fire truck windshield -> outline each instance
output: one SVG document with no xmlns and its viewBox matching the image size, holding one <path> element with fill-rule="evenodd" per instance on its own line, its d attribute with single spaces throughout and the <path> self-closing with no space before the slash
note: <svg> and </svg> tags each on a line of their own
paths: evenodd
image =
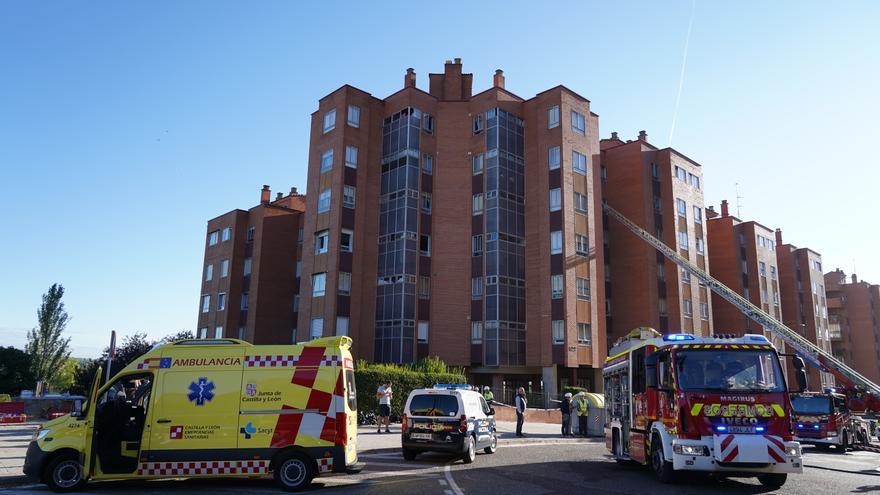
<svg viewBox="0 0 880 495">
<path fill-rule="evenodd" d="M 793 395 L 791 398 L 792 405 L 795 412 L 800 415 L 828 415 L 831 411 L 831 401 L 829 396 L 807 396 Z"/>
<path fill-rule="evenodd" d="M 736 350 L 732 349 L 708 350 L 679 350 L 675 355 L 676 376 L 681 390 L 690 391 L 757 392 L 785 392 L 785 387 L 782 372 L 775 353 L 768 350 Z"/>
</svg>

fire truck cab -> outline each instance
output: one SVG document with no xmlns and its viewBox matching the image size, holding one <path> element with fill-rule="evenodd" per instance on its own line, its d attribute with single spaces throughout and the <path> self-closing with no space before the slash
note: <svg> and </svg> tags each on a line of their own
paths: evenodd
<svg viewBox="0 0 880 495">
<path fill-rule="evenodd" d="M 671 334 L 663 336 L 651 328 L 637 328 L 611 349 L 603 371 L 608 422 L 605 427 L 606 446 L 617 461 L 650 465 L 661 482 L 673 482 L 678 471 L 704 471 L 734 477 L 757 477 L 764 486 L 779 487 L 785 483 L 788 473 L 802 473 L 801 447 L 793 438 L 791 423 L 791 407 L 777 351 L 763 335 L 747 335 L 738 338 L 698 337 L 687 334 Z"/>
<path fill-rule="evenodd" d="M 803 444 L 811 444 L 820 449 L 825 449 L 832 445 L 843 452 L 858 445 L 867 445 L 870 439 L 868 423 L 852 412 L 848 405 L 847 396 L 829 388 L 824 393 L 810 392 L 791 394 L 791 399 L 793 407 L 793 422 L 795 426 L 795 439 Z"/>
</svg>

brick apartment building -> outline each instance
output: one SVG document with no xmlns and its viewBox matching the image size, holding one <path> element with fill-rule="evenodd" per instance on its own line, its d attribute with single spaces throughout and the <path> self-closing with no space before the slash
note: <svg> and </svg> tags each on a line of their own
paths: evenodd
<svg viewBox="0 0 880 495">
<path fill-rule="evenodd" d="M 880 286 L 861 281 L 853 273 L 849 284 L 843 271 L 838 269 L 824 275 L 826 293 L 828 300 L 828 314 L 831 342 L 834 355 L 848 364 L 873 382 L 880 382 Z"/>
<path fill-rule="evenodd" d="M 276 200 L 270 200 L 271 193 L 268 186 L 262 186 L 260 204 L 246 211 L 237 209 L 208 221 L 198 320 L 197 337 L 227 337 L 244 339 L 257 344 L 291 343 L 296 325 L 296 297 L 298 292 L 305 199 L 293 187 L 288 195 L 277 193 Z"/>
<path fill-rule="evenodd" d="M 778 320 L 783 320 L 782 312 L 775 235 L 773 230 L 754 221 L 742 221 L 729 213 L 727 200 L 721 203 L 721 214 L 707 209 L 708 225 L 709 260 L 712 276 Z M 759 325 L 748 318 L 735 307 L 718 296 L 712 294 L 714 330 L 718 333 L 741 335 L 747 333 L 766 334 L 777 348 L 782 348 L 782 341 L 768 333 Z"/>
<path fill-rule="evenodd" d="M 602 191 L 609 205 L 666 243 L 703 270 L 708 270 L 702 167 L 696 162 L 672 148 L 659 149 L 648 142 L 646 133 L 642 130 L 637 139 L 623 142 L 614 131 L 609 139 L 601 139 Z M 632 233 L 622 224 L 605 218 L 606 307 L 610 341 L 614 341 L 638 326 L 650 326 L 664 332 L 685 332 L 703 336 L 712 335 L 712 306 L 708 288 Z"/>
<path fill-rule="evenodd" d="M 821 254 L 808 248 L 798 248 L 791 244 L 783 244 L 781 229 L 775 229 L 775 244 L 778 267 L 778 278 L 784 324 L 827 352 L 832 353 L 832 346 L 829 337 L 829 321 Z M 808 365 L 809 390 L 821 390 L 825 387 L 835 385 L 833 376 Z M 789 376 L 793 376 L 794 369 L 790 360 L 786 359 Z M 795 352 L 790 347 L 786 352 Z"/>
<path fill-rule="evenodd" d="M 416 73 L 408 68 L 401 89 L 382 100 L 347 84 L 321 99 L 312 117 L 303 257 L 297 340 L 326 335 L 352 335 L 357 357 L 374 361 L 404 363 L 434 354 L 454 365 L 468 366 L 473 383 L 510 387 L 544 382 L 545 391 L 553 392 L 557 385 L 577 384 L 597 390 L 606 347 L 603 249 L 598 167 L 594 163 L 599 155 L 598 116 L 590 111 L 590 101 L 561 85 L 525 99 L 506 89 L 503 71 L 496 71 L 491 88 L 472 94 L 473 74 L 463 73 L 460 59 L 445 62 L 444 73 L 429 74 L 428 92 L 416 87 Z"/>
</svg>

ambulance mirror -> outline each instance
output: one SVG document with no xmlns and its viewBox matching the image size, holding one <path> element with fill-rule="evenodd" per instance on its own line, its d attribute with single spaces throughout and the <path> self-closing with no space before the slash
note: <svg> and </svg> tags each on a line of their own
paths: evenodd
<svg viewBox="0 0 880 495">
<path fill-rule="evenodd" d="M 80 417 L 80 416 L 82 412 L 82 400 L 80 399 L 76 399 L 73 404 L 73 409 L 70 414 L 71 414 L 71 417 Z"/>
</svg>

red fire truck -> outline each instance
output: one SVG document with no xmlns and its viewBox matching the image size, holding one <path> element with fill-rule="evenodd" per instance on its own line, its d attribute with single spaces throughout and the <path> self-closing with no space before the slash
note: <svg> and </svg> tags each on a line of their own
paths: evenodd
<svg viewBox="0 0 880 495">
<path fill-rule="evenodd" d="M 851 410 L 847 396 L 844 390 L 838 390 L 829 387 L 824 393 L 808 392 L 791 395 L 793 410 L 793 422 L 795 426 L 795 439 L 803 444 L 811 444 L 821 449 L 826 449 L 833 445 L 838 450 L 843 452 L 858 445 L 865 446 L 869 444 L 870 438 L 870 427 L 868 421 L 857 415 Z"/>
<path fill-rule="evenodd" d="M 618 461 L 630 461 L 650 466 L 661 481 L 672 482 L 677 471 L 702 471 L 734 476 L 757 477 L 764 486 L 782 487 L 789 473 L 802 473 L 801 449 L 799 443 L 793 441 L 791 426 L 791 407 L 777 351 L 763 335 L 746 335 L 740 338 L 702 338 L 687 334 L 661 335 L 652 329 L 641 328 L 635 330 L 610 350 L 604 370 L 605 401 L 608 420 L 605 430 L 606 446 Z"/>
</svg>

